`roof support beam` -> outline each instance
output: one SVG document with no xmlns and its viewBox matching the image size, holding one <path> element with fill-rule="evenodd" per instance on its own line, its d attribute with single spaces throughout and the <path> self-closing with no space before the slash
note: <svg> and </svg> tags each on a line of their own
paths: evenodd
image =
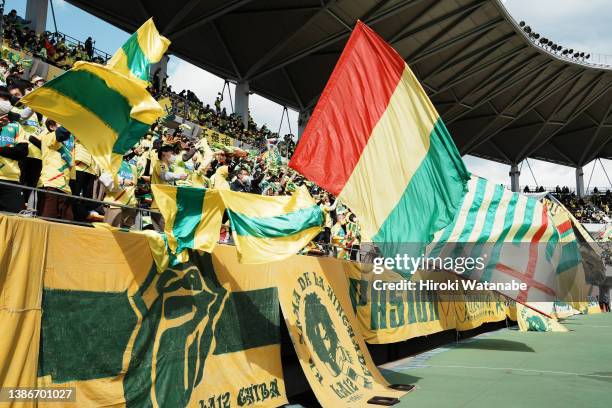
<svg viewBox="0 0 612 408">
<path fill-rule="evenodd" d="M 204 15 L 185 23 L 182 28 L 170 33 L 166 34 L 173 39 L 175 39 L 197 28 L 207 24 L 211 21 L 224 15 L 252 1 L 253 0 L 230 0 L 222 6 L 215 9 Z"/>
<path fill-rule="evenodd" d="M 564 153 L 552 142 L 548 144 L 553 150 L 569 163 L 570 163 L 575 166 L 577 166 L 576 165 L 575 161 Z"/>
<path fill-rule="evenodd" d="M 275 56 L 284 49 L 306 28 L 316 20 L 319 16 L 327 11 L 337 0 L 331 0 L 323 5 L 306 21 L 288 36 L 283 39 L 275 45 L 260 58 L 260 59 L 250 66 L 245 75 L 249 79 L 255 72 L 271 60 Z"/>
<path fill-rule="evenodd" d="M 588 154 L 594 143 L 597 139 L 600 133 L 603 129 L 606 121 L 612 111 L 612 104 L 606 109 L 606 112 L 593 135 L 589 141 L 582 155 L 579 160 L 579 164 L 583 165 Z M 601 150 L 606 143 L 604 143 L 599 147 Z"/>
<path fill-rule="evenodd" d="M 170 21 L 166 24 L 161 33 L 162 35 L 166 35 L 172 30 L 180 23 L 182 22 L 185 17 L 187 17 L 194 7 L 200 3 L 199 0 L 190 0 L 182 6 L 180 10 L 173 15 Z"/>
<path fill-rule="evenodd" d="M 573 93 L 576 87 L 580 82 L 583 76 L 578 76 L 561 99 L 552 112 L 545 120 L 541 127 L 533 138 L 528 142 L 525 145 L 518 154 L 518 157 L 523 157 L 529 150 L 538 140 L 542 133 L 551 122 L 552 120 L 565 105 L 570 98 L 574 96 Z"/>
<path fill-rule="evenodd" d="M 520 72 L 533 61 L 532 57 L 528 59 L 509 69 L 502 73 L 497 74 L 497 73 L 492 74 L 490 78 L 472 88 L 462 99 L 461 102 L 463 102 L 471 96 L 478 93 L 493 83 L 499 81 L 501 85 L 489 92 L 487 97 L 482 99 L 475 104 L 474 108 L 486 103 L 513 86 L 529 77 L 535 72 L 536 74 L 547 67 L 551 63 L 548 61 L 544 61 L 538 65 L 529 69 L 525 72 Z M 459 119 L 470 111 L 463 111 L 449 119 L 447 122 L 452 123 Z"/>
<path fill-rule="evenodd" d="M 579 115 L 591 106 L 601 98 L 606 92 L 612 88 L 612 83 L 607 84 L 601 91 L 597 92 L 587 103 L 578 110 L 575 109 L 574 112 L 568 119 L 565 126 L 563 126 L 556 130 L 535 146 L 532 150 L 533 153 L 538 150 L 560 132 L 576 119 Z M 590 94 L 596 85 L 594 83 L 585 94 L 587 96 Z M 578 106 L 582 105 L 584 98 L 583 98 Z"/>
<path fill-rule="evenodd" d="M 350 35 L 351 31 L 342 31 L 321 40 L 277 62 L 271 66 L 264 67 L 260 70 L 252 73 L 249 79 L 255 79 L 264 76 L 313 53 L 330 45 L 334 44 Z M 415 5 L 425 0 L 408 0 L 379 13 L 381 4 L 378 4 L 363 15 L 362 20 L 367 24 L 374 24 L 379 22 L 402 11 L 407 8 Z M 387 0 L 386 3 L 391 0 Z"/>
<path fill-rule="evenodd" d="M 504 112 L 513 106 L 526 95 L 532 92 L 536 92 L 536 96 L 530 100 L 514 119 L 498 128 L 493 132 L 489 134 L 482 139 L 478 136 L 467 150 L 470 151 L 476 148 L 483 143 L 490 140 L 502 131 L 522 117 L 547 98 L 559 91 L 559 89 L 553 89 L 538 95 L 541 92 L 540 89 L 548 89 L 559 77 L 565 70 L 568 66 L 564 66 L 556 72 L 551 79 L 544 78 L 537 84 L 529 88 L 527 88 L 509 103 L 503 110 Z M 574 76 L 575 77 L 581 74 L 581 72 L 577 72 Z M 568 79 L 572 80 L 573 78 Z"/>
<path fill-rule="evenodd" d="M 481 55 L 490 53 L 513 37 L 515 34 L 508 34 L 484 46 L 470 52 L 464 55 L 462 55 L 465 51 L 473 46 L 478 40 L 472 41 L 464 47 L 452 58 L 437 67 L 422 80 L 424 82 L 436 75 L 455 65 L 463 62 L 471 58 L 480 57 Z M 468 68 L 471 68 L 481 60 L 475 58 Z"/>
<path fill-rule="evenodd" d="M 437 0 L 417 16 L 405 27 L 392 36 L 389 40 L 391 44 L 398 42 L 415 34 L 440 24 L 454 17 L 457 17 L 461 20 L 466 13 L 470 13 L 483 5 L 486 0 L 476 0 L 474 1 L 431 20 L 415 28 L 413 24 L 430 11 L 434 7 L 441 3 L 441 1 Z M 446 32 L 443 28 L 441 31 Z"/>
<path fill-rule="evenodd" d="M 220 44 L 222 49 L 230 63 L 235 74 L 238 80 L 243 79 L 240 71 L 224 39 L 218 28 L 216 21 L 213 20 L 211 23 L 213 30 Z"/>
<path fill-rule="evenodd" d="M 484 25 L 476 27 L 430 48 L 428 48 L 438 40 L 438 39 L 446 34 L 454 24 L 449 24 L 447 28 L 439 33 L 440 35 L 435 37 L 429 42 L 412 53 L 407 59 L 411 64 L 415 64 L 444 50 L 471 37 L 484 34 L 503 22 L 503 19 L 497 19 Z M 469 13 L 455 23 L 458 24 L 470 17 L 471 13 Z"/>
<path fill-rule="evenodd" d="M 498 146 L 494 143 L 489 142 L 489 145 L 499 154 L 508 162 L 506 163 L 512 163 L 512 161 Z"/>
<path fill-rule="evenodd" d="M 522 51 L 526 46 L 521 46 L 514 49 L 492 61 L 488 62 L 484 64 L 481 64 L 475 69 L 470 72 L 471 66 L 464 71 L 458 73 L 441 85 L 436 93 L 437 94 L 445 91 L 463 82 L 484 71 L 494 65 L 505 61 L 514 57 Z M 475 61 L 476 64 L 479 61 Z"/>
<path fill-rule="evenodd" d="M 290 88 L 295 98 L 299 105 L 300 111 L 304 111 L 304 104 L 295 87 L 293 81 L 290 76 L 285 67 L 284 69 L 283 67 L 282 72 L 288 82 Z"/>
</svg>

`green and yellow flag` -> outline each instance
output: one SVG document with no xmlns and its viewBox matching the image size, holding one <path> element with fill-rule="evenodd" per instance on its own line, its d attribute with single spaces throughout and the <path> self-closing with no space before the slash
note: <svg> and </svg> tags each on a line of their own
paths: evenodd
<svg viewBox="0 0 612 408">
<path fill-rule="evenodd" d="M 121 166 L 122 156 L 142 138 L 150 127 L 164 113 L 159 103 L 142 87 L 138 83 L 106 66 L 85 62 L 77 62 L 73 68 L 22 98 L 22 102 L 36 111 L 54 120 L 68 129 L 92 155 L 99 166 L 105 171 L 115 175 Z"/>
<path fill-rule="evenodd" d="M 295 254 L 300 250 L 320 232 L 323 219 L 322 212 L 306 189 L 302 187 L 291 196 L 262 196 L 251 194 L 228 191 L 221 191 L 224 203 L 228 211 L 233 237 L 238 251 L 240 262 L 245 263 L 265 263 L 284 259 Z"/>
<path fill-rule="evenodd" d="M 143 24 L 113 56 L 107 64 L 109 67 L 139 82 L 142 86 L 146 87 L 149 79 L 150 66 L 160 61 L 170 44 L 168 39 L 160 35 L 156 28 L 152 17 Z"/>
<path fill-rule="evenodd" d="M 152 191 L 159 209 L 165 219 L 165 230 L 170 248 L 173 253 L 179 254 L 188 248 L 209 252 L 213 250 L 218 241 L 224 208 L 220 192 L 216 190 L 190 187 L 186 186 L 176 186 L 152 184 Z"/>
</svg>

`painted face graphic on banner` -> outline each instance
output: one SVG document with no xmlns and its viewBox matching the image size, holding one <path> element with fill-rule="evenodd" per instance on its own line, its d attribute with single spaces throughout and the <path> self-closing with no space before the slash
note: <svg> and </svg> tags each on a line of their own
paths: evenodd
<svg viewBox="0 0 612 408">
<path fill-rule="evenodd" d="M 322 381 L 328 382 L 338 394 L 347 396 L 357 389 L 354 387 L 372 388 L 371 373 L 363 371 L 363 367 L 360 363 L 357 351 L 346 347 L 353 344 L 350 338 L 340 338 L 339 333 L 346 333 L 341 315 L 335 321 L 331 314 L 337 311 L 331 303 L 326 302 L 325 292 L 318 291 L 318 286 L 314 285 L 309 289 L 315 289 L 303 297 L 302 309 L 306 338 L 311 345 L 316 358 L 311 363 L 311 369 L 316 372 L 316 376 Z"/>
<path fill-rule="evenodd" d="M 142 299 L 133 303 L 137 305 L 151 301 L 150 307 L 142 313 L 144 318 L 134 343 L 146 342 L 145 352 L 140 355 L 132 355 L 130 369 L 126 375 L 124 384 L 127 406 L 137 406 L 144 401 L 153 406 L 187 407 L 193 391 L 202 381 L 206 360 L 214 348 L 214 327 L 221 313 L 223 302 L 228 293 L 208 273 L 191 264 L 182 264 L 175 268 L 169 269 L 155 276 L 150 284 L 141 290 Z M 141 373 L 150 377 L 148 378 L 136 378 Z M 150 367 L 150 370 L 143 370 L 142 365 Z"/>
</svg>

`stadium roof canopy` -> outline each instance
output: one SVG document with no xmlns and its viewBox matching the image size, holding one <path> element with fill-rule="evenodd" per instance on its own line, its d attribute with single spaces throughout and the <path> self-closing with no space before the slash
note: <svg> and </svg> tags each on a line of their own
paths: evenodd
<svg viewBox="0 0 612 408">
<path fill-rule="evenodd" d="M 131 33 L 152 15 L 161 32 L 172 40 L 172 53 L 221 77 L 235 81 L 249 81 L 251 90 L 279 103 L 301 111 L 308 111 L 314 107 L 357 19 L 364 21 L 391 43 L 410 65 L 440 112 L 462 153 L 507 163 L 517 163 L 527 157 L 578 167 L 596 158 L 612 158 L 612 73 L 609 69 L 561 59 L 530 41 L 498 0 L 195 0 L 173 1 L 141 0 L 67 0 L 73 4 Z"/>
</svg>

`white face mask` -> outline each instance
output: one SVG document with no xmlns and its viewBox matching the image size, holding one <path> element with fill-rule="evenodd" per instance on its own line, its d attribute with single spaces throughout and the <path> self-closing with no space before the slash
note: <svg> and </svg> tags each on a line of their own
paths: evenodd
<svg viewBox="0 0 612 408">
<path fill-rule="evenodd" d="M 9 100 L 0 100 L 0 115 L 5 115 L 11 110 L 12 106 Z"/>
</svg>

